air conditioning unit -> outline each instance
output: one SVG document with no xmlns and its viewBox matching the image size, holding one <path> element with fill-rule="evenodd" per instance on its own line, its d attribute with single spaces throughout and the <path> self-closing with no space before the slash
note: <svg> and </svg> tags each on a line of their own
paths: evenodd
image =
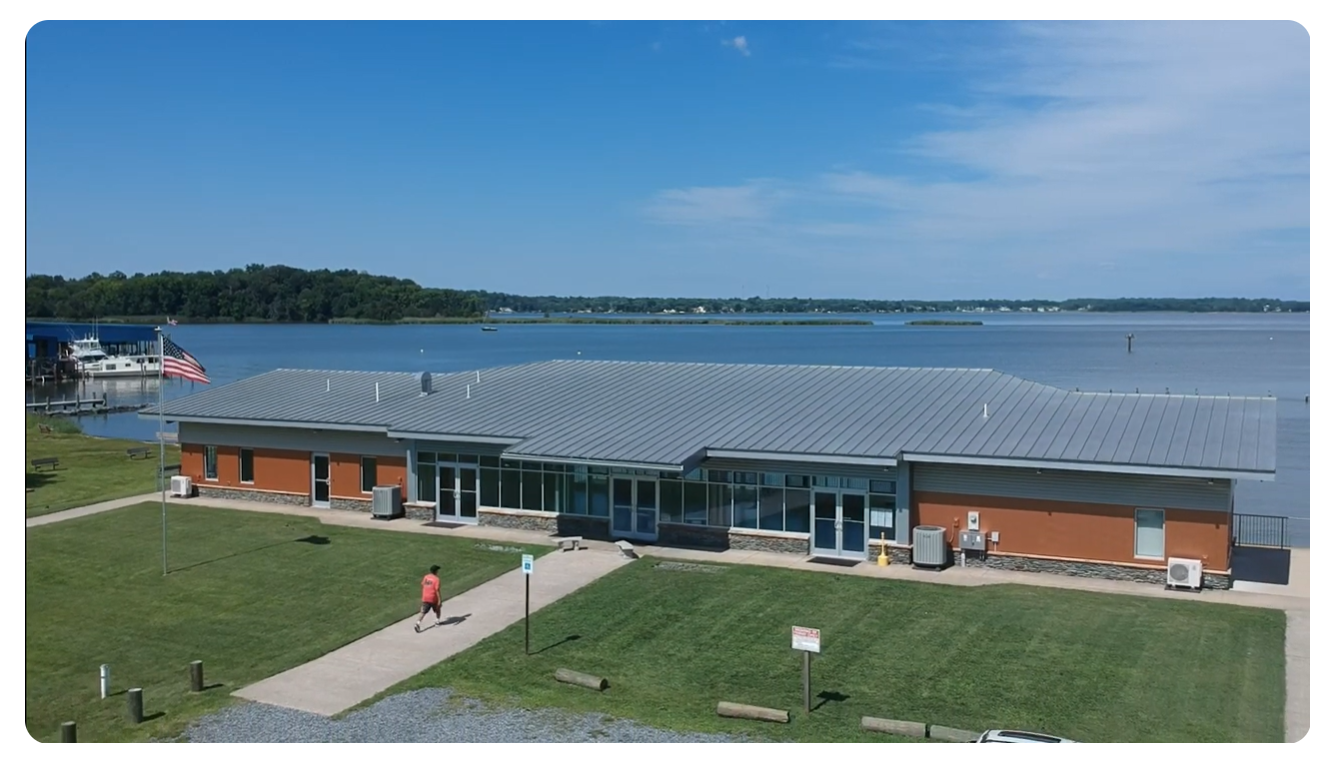
<svg viewBox="0 0 1335 766">
<path fill-rule="evenodd" d="M 946 565 L 949 552 L 945 538 L 945 528 L 937 526 L 918 526 L 913 529 L 913 540 L 912 559 L 915 567 L 925 567 L 940 568 Z"/>
<path fill-rule="evenodd" d="M 1186 588 L 1197 590 L 1201 588 L 1202 570 L 1202 561 L 1194 559 L 1169 558 L 1167 570 L 1167 587 L 1172 588 Z"/>
<path fill-rule="evenodd" d="M 393 519 L 403 516 L 403 509 L 401 501 L 401 490 L 399 485 L 377 485 L 372 488 L 372 515 L 377 518 L 386 519 Z"/>
<path fill-rule="evenodd" d="M 170 485 L 171 495 L 175 497 L 190 497 L 192 490 L 190 477 L 182 475 L 171 476 Z"/>
</svg>

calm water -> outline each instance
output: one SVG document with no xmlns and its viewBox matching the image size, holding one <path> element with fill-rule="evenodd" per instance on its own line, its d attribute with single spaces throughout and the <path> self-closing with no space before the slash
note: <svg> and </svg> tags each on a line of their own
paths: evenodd
<svg viewBox="0 0 1335 766">
<path fill-rule="evenodd" d="M 1240 512 L 1285 515 L 1304 520 L 1293 524 L 1294 544 L 1307 545 L 1310 498 L 1309 441 L 1310 332 L 1308 315 L 1028 314 L 989 314 L 961 317 L 984 321 L 981 327 L 905 327 L 906 316 L 872 316 L 873 326 L 813 327 L 748 327 L 511 325 L 484 334 L 477 326 L 206 325 L 174 327 L 172 338 L 201 360 L 216 385 L 281 367 L 326 369 L 447 372 L 559 358 L 630 360 L 990 368 L 1059 387 L 1099 390 L 1277 396 L 1279 400 L 1278 473 L 1276 482 L 1239 482 L 1236 508 Z M 83 418 L 82 427 L 89 433 L 154 441 L 157 423 L 130 414 Z M 156 380 L 81 383 L 81 395 L 106 392 L 112 403 L 143 403 L 157 397 Z M 163 396 L 170 398 L 190 393 L 190 383 L 168 382 Z M 35 396 L 67 396 L 73 389 L 37 391 Z M 1133 353 L 1126 352 L 1126 335 L 1134 332 Z"/>
</svg>

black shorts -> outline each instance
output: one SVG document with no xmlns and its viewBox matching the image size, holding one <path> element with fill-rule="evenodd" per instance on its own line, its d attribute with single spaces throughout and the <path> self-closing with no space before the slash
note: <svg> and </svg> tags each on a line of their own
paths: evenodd
<svg viewBox="0 0 1335 766">
<path fill-rule="evenodd" d="M 432 611 L 439 613 L 440 609 L 440 605 L 432 602 L 422 602 L 421 609 L 421 614 L 425 614 Z"/>
</svg>

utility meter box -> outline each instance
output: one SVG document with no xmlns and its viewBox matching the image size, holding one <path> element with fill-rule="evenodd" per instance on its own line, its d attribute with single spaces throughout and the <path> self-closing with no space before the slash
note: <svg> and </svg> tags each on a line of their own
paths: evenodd
<svg viewBox="0 0 1335 766">
<path fill-rule="evenodd" d="M 977 531 L 961 531 L 959 535 L 959 543 L 962 550 L 986 551 L 986 538 L 983 532 Z"/>
<path fill-rule="evenodd" d="M 967 515 L 967 529 L 971 531 L 978 531 L 980 528 L 980 519 L 978 511 L 969 511 Z"/>
</svg>

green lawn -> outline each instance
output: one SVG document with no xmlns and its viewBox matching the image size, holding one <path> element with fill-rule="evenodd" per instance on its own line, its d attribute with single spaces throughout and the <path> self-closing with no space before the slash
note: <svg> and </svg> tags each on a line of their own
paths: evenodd
<svg viewBox="0 0 1335 766">
<path fill-rule="evenodd" d="M 60 418 L 41 418 L 28 414 L 26 420 L 25 466 L 26 472 L 26 518 L 119 498 L 156 491 L 159 462 L 156 444 L 146 445 L 140 442 L 90 437 L 80 432 L 73 422 Z M 60 464 L 57 469 L 34 471 L 30 460 L 57 456 Z M 151 454 L 146 458 L 129 458 L 126 448 L 151 446 Z M 169 444 L 166 449 L 166 464 L 180 463 L 179 446 Z M 49 425 L 52 433 L 42 433 L 39 425 Z"/>
<path fill-rule="evenodd" d="M 1021 728 L 1053 733 L 1082 741 L 1283 741 L 1285 615 L 1280 611 L 1017 586 L 960 587 L 743 566 L 712 572 L 668 570 L 646 557 L 534 615 L 532 645 L 547 650 L 524 657 L 521 625 L 514 626 L 389 691 L 442 686 L 491 703 L 599 712 L 676 730 L 741 733 L 795 741 L 859 741 L 888 738 L 859 731 L 863 714 L 972 729 Z M 801 656 L 789 648 L 793 624 L 822 630 L 822 653 L 812 661 L 814 711 L 808 719 L 801 711 Z M 787 726 L 717 718 L 713 707 L 721 700 L 789 709 L 795 721 Z M 611 688 L 601 693 L 552 681 L 558 666 L 606 676 Z"/>
<path fill-rule="evenodd" d="M 40 741 L 58 739 L 60 721 L 75 720 L 80 741 L 140 740 L 177 734 L 191 718 L 229 704 L 231 691 L 317 657 L 416 612 L 419 581 L 428 566 L 439 563 L 445 598 L 520 566 L 518 553 L 484 551 L 472 540 L 321 525 L 316 519 L 196 507 L 169 506 L 169 576 L 162 576 L 160 505 L 151 503 L 26 530 L 26 722 L 29 732 Z M 145 713 L 162 715 L 135 728 L 127 723 L 125 688 L 143 687 Z M 188 693 L 188 663 L 203 660 L 206 684 L 221 684 L 200 694 Z M 114 696 L 101 701 L 97 674 L 102 663 L 110 664 Z M 524 551 L 540 555 L 551 549 L 526 547 Z"/>
</svg>

